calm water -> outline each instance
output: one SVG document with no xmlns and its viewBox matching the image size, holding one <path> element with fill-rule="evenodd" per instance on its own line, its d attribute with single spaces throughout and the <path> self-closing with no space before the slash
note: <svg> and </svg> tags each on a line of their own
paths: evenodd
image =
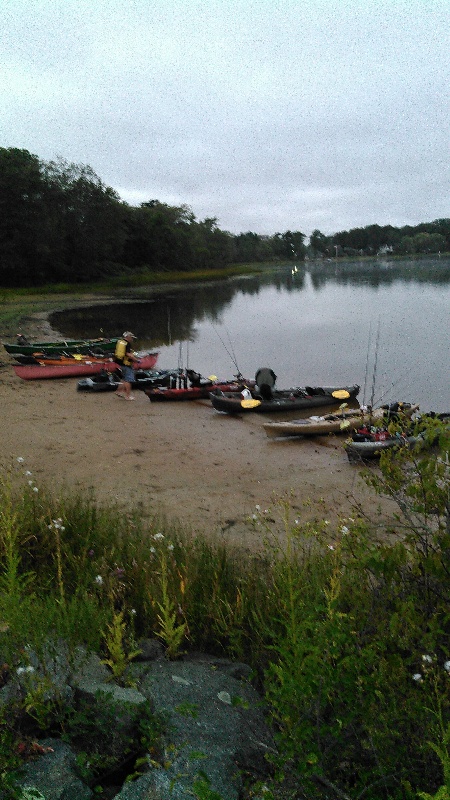
<svg viewBox="0 0 450 800">
<path fill-rule="evenodd" d="M 360 383 L 360 401 L 387 401 L 399 399 L 420 403 L 422 410 L 450 411 L 450 258 L 417 262 L 328 262 L 323 265 L 299 265 L 296 270 L 290 265 L 259 276 L 175 290 L 155 299 L 60 312 L 52 316 L 52 325 L 66 337 L 116 335 L 129 328 L 139 336 L 138 349 L 158 348 L 160 368 L 188 366 L 207 376 L 211 374 L 228 379 L 236 370 L 236 364 L 244 375 L 252 377 L 259 366 L 271 366 L 278 376 L 277 387 Z"/>
</svg>

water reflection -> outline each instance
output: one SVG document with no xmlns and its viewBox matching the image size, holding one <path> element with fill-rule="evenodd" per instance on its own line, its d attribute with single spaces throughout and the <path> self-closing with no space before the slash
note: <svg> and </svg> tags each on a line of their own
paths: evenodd
<svg viewBox="0 0 450 800">
<path fill-rule="evenodd" d="M 321 264 L 288 265 L 254 276 L 168 290 L 164 295 L 54 313 L 51 319 L 52 326 L 68 338 L 117 335 L 130 328 L 139 338 L 138 346 L 160 349 L 160 366 L 167 368 L 179 365 L 180 359 L 202 373 L 229 377 L 237 367 L 250 378 L 259 366 L 272 366 L 277 373 L 279 387 L 310 384 L 367 383 L 368 339 L 370 327 L 381 326 L 376 380 L 377 397 L 386 391 L 385 400 L 402 398 L 388 392 L 410 392 L 403 399 L 424 403 L 428 410 L 448 411 L 450 407 L 449 375 L 450 258 L 421 261 L 326 262 Z M 369 371 L 371 377 L 375 355 L 372 340 Z"/>
</svg>

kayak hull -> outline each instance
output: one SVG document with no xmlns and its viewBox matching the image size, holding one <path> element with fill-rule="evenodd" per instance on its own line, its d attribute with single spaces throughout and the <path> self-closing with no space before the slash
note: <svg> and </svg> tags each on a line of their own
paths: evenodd
<svg viewBox="0 0 450 800">
<path fill-rule="evenodd" d="M 346 434 L 361 427 L 364 422 L 372 423 L 386 418 L 389 413 L 398 413 L 386 406 L 374 410 L 369 414 L 367 410 L 348 409 L 343 412 L 283 422 L 272 422 L 264 423 L 263 427 L 266 434 L 269 438 L 290 437 L 300 437 L 317 436 L 333 434 Z M 403 403 L 400 412 L 409 418 L 420 406 Z"/>
<path fill-rule="evenodd" d="M 247 413 L 249 412 L 266 413 L 289 412 L 311 408 L 338 405 L 342 403 L 344 392 L 346 401 L 356 398 L 360 388 L 357 384 L 350 386 L 322 387 L 305 387 L 304 389 L 296 388 L 284 390 L 274 390 L 270 399 L 259 399 L 258 394 L 252 393 L 254 403 L 228 392 L 221 392 L 217 390 L 209 394 L 213 407 L 218 411 L 233 414 Z M 341 396 L 335 397 L 336 393 Z"/>
<path fill-rule="evenodd" d="M 39 380 L 87 376 L 96 374 L 104 370 L 108 372 L 115 372 L 121 368 L 112 358 L 79 361 L 75 359 L 71 362 L 67 363 L 55 363 L 49 364 L 44 362 L 36 364 L 13 364 L 13 368 L 17 376 L 24 380 Z M 156 352 L 143 355 L 139 362 L 139 369 L 151 369 L 156 365 L 159 353 Z"/>
<path fill-rule="evenodd" d="M 5 350 L 11 355 L 19 354 L 32 356 L 36 352 L 42 352 L 46 353 L 57 352 L 65 352 L 87 354 L 98 351 L 105 352 L 113 352 L 118 339 L 116 338 L 97 338 L 99 339 L 79 340 L 65 340 L 49 342 L 15 343 L 3 343 Z"/>
</svg>

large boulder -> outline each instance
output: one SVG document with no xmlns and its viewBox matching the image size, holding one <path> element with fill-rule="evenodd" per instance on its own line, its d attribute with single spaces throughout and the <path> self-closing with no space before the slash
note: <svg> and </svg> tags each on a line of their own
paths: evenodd
<svg viewBox="0 0 450 800">
<path fill-rule="evenodd" d="M 149 644 L 146 651 L 150 660 L 140 660 L 131 666 L 128 676 L 135 688 L 120 686 L 111 679 L 111 675 L 98 656 L 79 650 L 75 659 L 68 659 L 63 647 L 61 656 L 52 660 L 52 684 L 59 697 L 74 698 L 81 696 L 93 707 L 104 698 L 113 704 L 115 717 L 114 729 L 119 737 L 122 729 L 128 735 L 144 703 L 168 722 L 163 736 L 161 764 L 157 765 L 147 756 L 148 762 L 141 776 L 132 782 L 115 787 L 111 795 L 123 800 L 182 800 L 196 796 L 216 796 L 228 800 L 239 800 L 245 774 L 255 779 L 266 778 L 270 771 L 266 756 L 276 750 L 266 723 L 260 697 L 250 683 L 251 671 L 247 665 L 198 653 L 177 662 L 162 658 L 160 649 Z M 19 785 L 23 788 L 37 790 L 47 800 L 89 800 L 94 793 L 77 774 L 75 750 L 64 743 L 54 739 L 38 741 L 46 751 L 26 763 Z M 32 679 L 38 679 L 41 665 L 36 658 Z M 2 699 L 7 706 L 8 700 L 5 694 Z M 20 683 L 14 675 L 14 684 Z"/>
</svg>

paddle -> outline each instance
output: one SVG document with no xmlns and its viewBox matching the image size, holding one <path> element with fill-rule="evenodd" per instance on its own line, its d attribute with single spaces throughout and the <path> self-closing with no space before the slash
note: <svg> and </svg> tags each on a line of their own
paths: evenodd
<svg viewBox="0 0 450 800">
<path fill-rule="evenodd" d="M 261 403 L 261 401 L 256 399 L 251 398 L 248 398 L 241 400 L 241 405 L 243 408 L 250 409 L 258 407 Z"/>
<path fill-rule="evenodd" d="M 350 397 L 350 393 L 346 390 L 341 389 L 343 390 L 336 390 L 332 392 L 332 397 L 338 399 L 346 399 Z"/>
</svg>

